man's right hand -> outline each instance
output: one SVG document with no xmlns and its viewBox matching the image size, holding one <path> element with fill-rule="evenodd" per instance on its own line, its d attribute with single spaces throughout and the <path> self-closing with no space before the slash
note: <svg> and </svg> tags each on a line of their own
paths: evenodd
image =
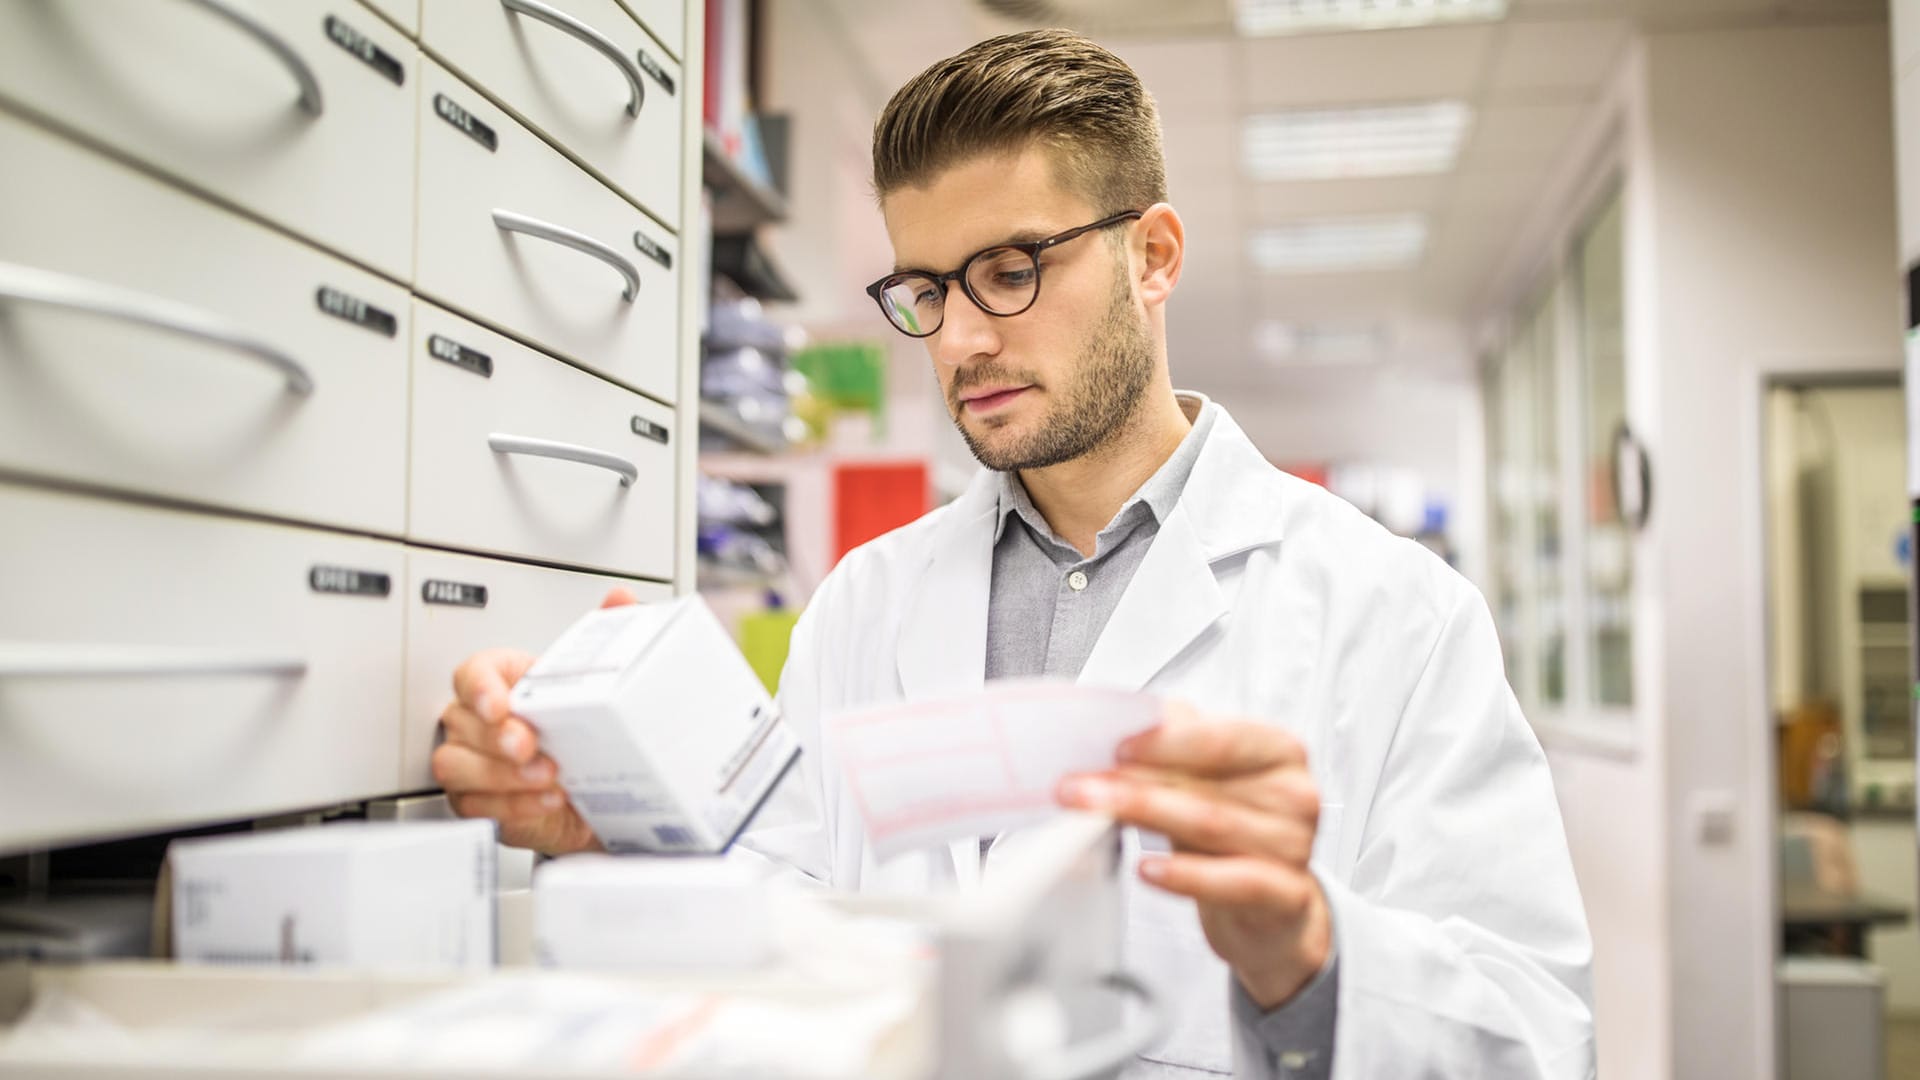
<svg viewBox="0 0 1920 1080">
<path fill-rule="evenodd" d="M 539 750 L 537 732 L 524 720 L 510 714 L 508 692 L 537 659 L 533 654 L 513 649 L 487 649 L 468 657 L 453 674 L 454 700 L 444 709 L 440 721 L 446 737 L 431 757 L 434 778 L 444 787 L 453 810 L 462 817 L 486 817 L 498 821 L 502 843 L 555 855 L 599 849 L 600 842 L 560 788 L 556 764 Z M 602 608 L 637 603 L 634 595 L 617 586 L 603 599 Z"/>
</svg>

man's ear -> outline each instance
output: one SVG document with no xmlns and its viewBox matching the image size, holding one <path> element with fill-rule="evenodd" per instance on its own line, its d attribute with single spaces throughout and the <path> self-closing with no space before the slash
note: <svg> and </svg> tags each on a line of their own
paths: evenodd
<svg viewBox="0 0 1920 1080">
<path fill-rule="evenodd" d="M 1150 306 L 1163 304 L 1176 286 L 1183 266 L 1184 250 L 1184 226 L 1176 210 L 1169 204 L 1162 202 L 1149 207 L 1135 226 L 1141 257 L 1138 284 L 1141 301 Z"/>
</svg>

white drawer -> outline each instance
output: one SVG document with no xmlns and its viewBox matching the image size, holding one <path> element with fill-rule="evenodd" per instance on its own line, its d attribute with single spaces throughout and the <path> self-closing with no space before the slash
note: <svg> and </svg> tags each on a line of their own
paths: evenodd
<svg viewBox="0 0 1920 1080">
<path fill-rule="evenodd" d="M 0 116 L 0 280 L 0 468 L 397 536 L 404 530 L 409 296 L 404 289 L 6 114 Z"/>
<path fill-rule="evenodd" d="M 75 842 L 94 837 L 260 815 L 392 793 L 397 787 L 404 604 L 391 590 L 403 579 L 403 547 L 394 543 L 0 485 L 0 741 L 0 850 Z"/>
<path fill-rule="evenodd" d="M 420 8 L 421 0 L 362 0 L 370 7 L 383 14 L 411 36 L 417 37 L 420 29 Z"/>
<path fill-rule="evenodd" d="M 433 788 L 430 760 L 438 718 L 452 697 L 451 676 L 463 659 L 484 648 L 509 647 L 540 653 L 580 616 L 598 606 L 611 587 L 624 587 L 643 603 L 671 599 L 672 590 L 664 585 L 410 547 L 407 552 L 407 629 L 405 707 L 401 755 L 403 784 L 410 789 Z"/>
<path fill-rule="evenodd" d="M 408 536 L 423 543 L 664 580 L 674 576 L 675 447 L 669 441 L 675 423 L 672 409 L 537 352 L 429 304 L 416 302 L 414 315 L 412 418 Z M 599 457 L 599 464 L 541 456 L 523 440 L 559 443 Z M 486 358 L 491 376 L 476 373 L 476 353 Z M 624 484 L 618 469 L 630 470 L 631 484 Z M 466 365 L 439 358 L 456 353 Z"/>
<path fill-rule="evenodd" d="M 423 34 L 425 47 L 532 126 L 572 152 L 670 228 L 679 227 L 681 184 L 681 94 L 685 92 L 680 69 L 615 0 L 535 0 L 524 13 L 510 10 L 499 0 L 425 0 Z M 566 31 L 533 11 L 554 11 L 559 21 L 571 20 L 579 29 Z M 611 58 L 576 33 L 596 37 L 619 58 Z"/>
<path fill-rule="evenodd" d="M 632 12 L 665 48 L 669 54 L 677 59 L 685 57 L 685 40 L 686 6 L 685 0 L 621 0 L 622 4 Z"/>
<path fill-rule="evenodd" d="M 436 63 L 422 61 L 417 292 L 666 402 L 677 399 L 679 266 L 675 240 L 635 206 L 580 169 Z M 518 215 L 572 231 L 602 249 L 600 257 L 502 226 L 502 214 Z M 635 236 L 658 248 L 671 269 L 641 251 Z M 634 273 L 639 287 L 630 289 L 623 273 Z"/>
<path fill-rule="evenodd" d="M 414 85 L 417 49 L 401 34 L 352 0 L 226 0 L 261 34 L 286 47 L 286 58 L 242 28 L 198 4 L 144 0 L 42 0 L 0 4 L 0 100 L 31 110 L 403 281 L 411 274 L 411 221 L 415 132 Z M 305 106 L 296 68 L 309 74 L 317 93 L 318 114 Z"/>
</svg>

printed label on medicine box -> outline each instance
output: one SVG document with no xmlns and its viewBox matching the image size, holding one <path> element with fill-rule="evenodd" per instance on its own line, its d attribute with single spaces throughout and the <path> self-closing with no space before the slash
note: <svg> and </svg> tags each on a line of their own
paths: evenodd
<svg viewBox="0 0 1920 1080">
<path fill-rule="evenodd" d="M 798 755 L 798 742 L 781 720 L 775 705 L 712 611 L 696 596 L 659 604 L 618 607 L 588 613 L 556 641 L 513 689 L 513 708 L 539 730 L 542 746 L 559 765 L 563 786 L 603 844 L 615 852 L 715 853 L 724 850 L 747 825 Z"/>
</svg>

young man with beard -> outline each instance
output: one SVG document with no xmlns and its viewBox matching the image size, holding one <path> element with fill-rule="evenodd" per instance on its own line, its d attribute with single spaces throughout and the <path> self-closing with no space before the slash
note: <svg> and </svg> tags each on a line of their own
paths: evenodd
<svg viewBox="0 0 1920 1080">
<path fill-rule="evenodd" d="M 814 747 L 822 711 L 946 695 L 1004 677 L 1045 675 L 1154 692 L 1169 701 L 1161 725 L 1119 747 L 1113 769 L 1063 783 L 1062 803 L 1106 812 L 1132 826 L 1127 963 L 1169 994 L 1176 1014 L 1171 1035 L 1136 1061 L 1127 1075 L 1588 1077 L 1594 1071 L 1587 931 L 1544 756 L 1506 686 L 1497 639 L 1479 593 L 1418 545 L 1393 537 L 1332 495 L 1270 467 L 1220 404 L 1172 388 L 1164 314 L 1183 267 L 1184 224 L 1167 199 L 1156 109 L 1130 68 L 1094 42 L 1061 31 L 994 38 L 930 67 L 895 94 L 874 129 L 874 181 L 897 265 L 868 290 L 894 329 L 924 341 L 954 422 L 984 469 L 958 501 L 850 553 L 824 582 L 796 629 L 779 696 L 786 716 Z M 525 722 L 506 714 L 507 691 L 533 658 L 489 650 L 460 667 L 433 765 L 460 813 L 499 819 L 505 840 L 553 853 L 596 847 Z M 989 843 L 875 859 L 840 782 L 814 755 L 788 785 L 805 806 L 745 842 L 825 882 L 844 889 L 939 889 L 975 877 Z"/>
</svg>

